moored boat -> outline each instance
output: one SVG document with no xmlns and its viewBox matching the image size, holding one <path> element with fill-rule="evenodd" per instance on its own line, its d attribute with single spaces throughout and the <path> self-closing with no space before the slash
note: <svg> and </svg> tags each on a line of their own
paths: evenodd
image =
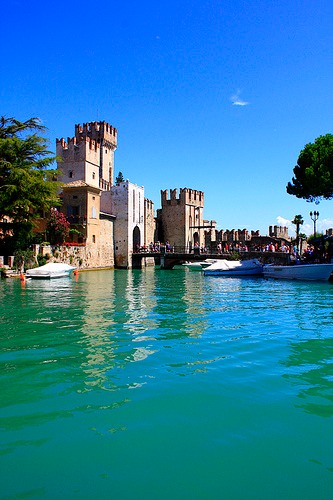
<svg viewBox="0 0 333 500">
<path fill-rule="evenodd" d="M 200 261 L 188 262 L 183 264 L 184 267 L 186 267 L 191 270 L 198 271 L 200 271 L 218 261 L 215 259 L 206 259 L 208 260 Z"/>
<path fill-rule="evenodd" d="M 204 275 L 211 276 L 225 276 L 230 277 L 257 276 L 262 274 L 263 270 L 263 265 L 256 259 L 247 260 L 239 261 L 229 261 L 224 259 L 220 259 L 208 267 L 203 270 Z"/>
<path fill-rule="evenodd" d="M 51 279 L 65 277 L 70 275 L 76 268 L 67 264 L 63 263 L 48 263 L 48 264 L 32 269 L 26 270 L 26 277 L 36 279 Z"/>
<path fill-rule="evenodd" d="M 265 265 L 263 269 L 264 277 L 267 278 L 310 281 L 328 281 L 333 271 L 333 263 L 327 263 L 325 264 L 297 264 L 288 266 L 276 265 L 273 264 Z"/>
</svg>

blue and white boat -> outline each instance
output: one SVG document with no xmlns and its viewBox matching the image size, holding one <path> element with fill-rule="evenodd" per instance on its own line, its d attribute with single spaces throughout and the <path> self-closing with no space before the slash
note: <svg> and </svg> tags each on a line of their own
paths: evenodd
<svg viewBox="0 0 333 500">
<path fill-rule="evenodd" d="M 262 275 L 263 271 L 263 265 L 256 259 L 245 260 L 239 261 L 231 261 L 224 259 L 220 259 L 208 267 L 203 270 L 205 276 L 219 276 L 236 277 L 257 276 Z"/>
</svg>

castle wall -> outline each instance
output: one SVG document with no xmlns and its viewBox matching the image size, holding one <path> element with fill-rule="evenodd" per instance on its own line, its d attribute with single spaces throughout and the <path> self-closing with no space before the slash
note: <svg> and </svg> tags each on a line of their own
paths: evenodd
<svg viewBox="0 0 333 500">
<path fill-rule="evenodd" d="M 290 240 L 290 238 L 288 234 L 288 227 L 284 226 L 285 227 L 281 226 L 274 225 L 276 226 L 269 226 L 269 236 L 286 239 L 286 240 Z"/>
<path fill-rule="evenodd" d="M 116 216 L 114 229 L 115 262 L 117 267 L 123 267 L 128 268 L 132 266 L 131 255 L 136 246 L 141 247 L 144 243 L 144 234 L 145 230 L 144 217 L 144 188 L 126 181 L 117 186 L 113 186 L 110 193 L 111 203 L 111 213 Z"/>
<path fill-rule="evenodd" d="M 61 170 L 62 174 L 59 178 L 59 182 L 69 183 L 78 180 L 82 180 L 99 189 L 100 182 L 99 177 L 100 151 L 100 147 L 97 142 L 87 138 L 79 142 L 74 137 L 73 139 L 68 139 L 67 143 L 64 139 L 57 140 L 56 149 L 56 154 L 63 160 L 58 162 L 58 168 Z"/>
<path fill-rule="evenodd" d="M 93 122 L 75 125 L 75 137 L 80 140 L 87 137 L 97 142 L 100 146 L 100 152 L 99 167 L 100 165 L 99 177 L 108 183 L 109 187 L 113 185 L 114 173 L 114 152 L 117 147 L 117 129 L 113 127 L 105 121 L 101 121 L 99 122 Z"/>
<path fill-rule="evenodd" d="M 177 189 L 170 190 L 170 199 L 168 190 L 161 191 L 161 203 L 162 207 L 159 213 L 159 221 L 163 227 L 164 239 L 179 249 L 179 250 L 190 249 L 196 244 L 202 245 L 205 241 L 203 225 L 204 192 L 186 188 L 181 188 L 179 198 Z"/>
<path fill-rule="evenodd" d="M 63 173 L 58 180 L 65 183 L 75 180 L 82 180 L 93 186 L 106 190 L 110 188 L 113 183 L 114 169 L 114 152 L 117 146 L 117 130 L 106 122 L 92 122 L 81 125 L 75 125 L 75 136 L 66 140 L 64 138 L 56 140 L 56 154 L 63 160 L 58 163 L 58 167 Z"/>
<path fill-rule="evenodd" d="M 150 243 L 156 241 L 155 235 L 156 231 L 156 225 L 154 213 L 154 205 L 152 201 L 145 199 L 144 202 L 144 244 L 148 247 Z"/>
<path fill-rule="evenodd" d="M 100 221 L 99 217 L 100 209 L 100 193 L 88 192 L 87 195 L 87 240 L 87 244 L 91 244 L 99 246 L 105 243 L 101 240 L 100 227 Z"/>
<path fill-rule="evenodd" d="M 100 209 L 100 190 L 88 185 L 82 181 L 78 181 L 64 185 L 62 200 L 62 210 L 68 218 L 70 224 L 82 232 L 86 243 L 89 244 L 104 244 L 100 240 L 100 221 L 99 217 Z"/>
<path fill-rule="evenodd" d="M 100 229 L 101 243 L 97 245 L 88 242 L 85 246 L 80 245 L 76 246 L 74 245 L 70 246 L 62 245 L 43 247 L 38 248 L 37 253 L 39 252 L 43 255 L 48 254 L 50 257 L 50 262 L 63 262 L 81 269 L 108 268 L 114 268 L 113 228 L 113 222 L 109 220 L 100 220 Z"/>
</svg>

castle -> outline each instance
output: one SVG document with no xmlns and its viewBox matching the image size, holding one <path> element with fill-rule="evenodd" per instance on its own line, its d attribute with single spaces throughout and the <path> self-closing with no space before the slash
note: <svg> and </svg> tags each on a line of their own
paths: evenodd
<svg viewBox="0 0 333 500">
<path fill-rule="evenodd" d="M 148 248 L 154 241 L 167 242 L 175 249 L 182 252 L 190 252 L 197 247 L 208 247 L 212 252 L 216 251 L 218 242 L 238 242 L 245 243 L 260 236 L 258 231 L 249 233 L 246 229 L 218 231 L 214 220 L 210 221 L 204 219 L 204 192 L 188 188 L 175 189 L 161 191 L 161 209 L 157 210 L 157 215 L 155 219 L 153 202 L 145 197 L 144 188 L 127 180 L 114 184 L 114 154 L 117 148 L 117 129 L 104 121 L 75 124 L 75 134 L 72 138 L 56 140 L 56 154 L 59 159 L 58 168 L 61 172 L 59 179 L 63 184 L 61 209 L 67 216 L 75 233 L 73 241 L 84 245 L 85 253 L 82 262 L 82 267 L 117 267 L 130 268 L 132 264 L 132 253 L 141 248 Z M 288 229 L 270 226 L 270 237 L 288 239 Z M 153 259 L 146 258 L 143 263 L 148 265 L 153 263 Z"/>
<path fill-rule="evenodd" d="M 152 202 L 144 197 L 144 188 L 132 183 L 127 180 L 114 186 L 114 153 L 117 147 L 117 130 L 105 121 L 87 123 L 75 126 L 75 137 L 66 139 L 56 139 L 56 153 L 59 158 L 58 167 L 61 171 L 59 179 L 63 184 L 62 201 L 62 210 L 67 216 L 72 225 L 77 231 L 77 243 L 85 243 L 87 256 L 86 267 L 123 267 L 127 268 L 131 266 L 131 255 L 136 248 L 143 246 L 154 240 L 154 206 Z"/>
</svg>

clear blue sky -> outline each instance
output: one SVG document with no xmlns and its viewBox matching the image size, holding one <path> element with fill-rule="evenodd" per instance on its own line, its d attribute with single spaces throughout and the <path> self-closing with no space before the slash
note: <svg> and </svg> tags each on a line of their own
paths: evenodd
<svg viewBox="0 0 333 500">
<path fill-rule="evenodd" d="M 56 138 L 74 136 L 74 124 L 103 119 L 118 129 L 118 149 L 115 155 L 115 172 L 122 171 L 124 177 L 145 188 L 145 196 L 154 201 L 156 209 L 160 207 L 160 189 L 187 187 L 205 191 L 205 219 L 216 219 L 219 229 L 245 228 L 267 233 L 269 225 L 282 224 L 298 214 L 303 215 L 305 223 L 301 230 L 309 234 L 314 229 L 308 211 L 319 210 L 318 230 L 333 226 L 333 202 L 325 201 L 316 206 L 286 194 L 286 188 L 301 149 L 320 135 L 333 132 L 333 4 L 331 0 L 244 0 L 163 0 L 78 2 L 60 0 L 56 2 L 13 0 L 3 3 L 0 22 L 2 36 L 1 55 L 0 114 L 24 120 L 30 117 L 40 117 L 47 128 L 52 151 Z"/>
</svg>

